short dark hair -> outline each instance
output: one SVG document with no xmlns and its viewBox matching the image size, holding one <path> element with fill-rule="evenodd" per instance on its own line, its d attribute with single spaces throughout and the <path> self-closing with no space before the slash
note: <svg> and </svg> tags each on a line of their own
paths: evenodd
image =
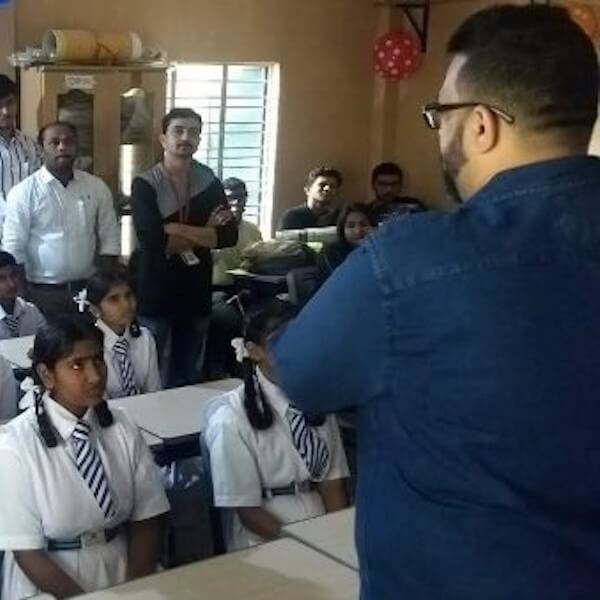
<svg viewBox="0 0 600 600">
<path fill-rule="evenodd" d="M 223 180 L 222 184 L 224 189 L 232 190 L 230 191 L 235 192 L 240 192 L 247 195 L 247 189 L 246 185 L 244 181 L 238 178 L 234 177 L 230 177 Z"/>
<path fill-rule="evenodd" d="M 379 164 L 372 170 L 371 177 L 371 183 L 374 184 L 377 178 L 382 175 L 397 175 L 403 181 L 403 172 L 399 165 L 395 163 L 391 162 L 384 162 Z"/>
<path fill-rule="evenodd" d="M 306 188 L 310 188 L 318 177 L 328 177 L 336 179 L 336 180 L 340 188 L 343 182 L 343 178 L 341 172 L 334 168 L 326 166 L 320 166 L 310 170 L 306 177 L 305 186 Z"/>
<path fill-rule="evenodd" d="M 348 216 L 352 213 L 361 213 L 366 217 L 371 226 L 375 227 L 377 224 L 373 218 L 372 210 L 369 205 L 357 202 L 345 206 L 340 213 L 336 224 L 337 240 L 347 245 L 347 242 L 345 236 L 345 227 Z"/>
<path fill-rule="evenodd" d="M 571 20 L 566 10 L 556 6 L 534 5 L 525 6 L 501 5 L 479 11 L 467 19 L 450 38 L 446 50 L 451 54 L 464 54 L 467 59 L 459 74 L 458 85 L 473 97 L 463 99 L 494 104 L 514 116 L 516 126 L 531 130 L 542 130 L 557 128 L 592 129 L 597 115 L 599 70 L 597 57 L 592 42 L 580 27 Z"/>
<path fill-rule="evenodd" d="M 16 261 L 13 255 L 5 251 L 0 251 L 0 269 L 10 266 L 16 266 Z"/>
<path fill-rule="evenodd" d="M 132 290 L 133 288 L 128 272 L 123 269 L 117 269 L 119 270 L 99 271 L 90 278 L 86 284 L 86 299 L 93 305 L 99 305 L 113 287 L 123 284 L 128 285 Z"/>
<path fill-rule="evenodd" d="M 165 134 L 171 122 L 176 119 L 185 119 L 190 118 L 194 119 L 198 121 L 201 128 L 203 123 L 202 118 L 197 112 L 190 108 L 184 108 L 173 108 L 163 117 L 162 122 L 162 133 Z"/>
<path fill-rule="evenodd" d="M 43 147 L 44 137 L 47 130 L 53 127 L 63 127 L 69 129 L 77 139 L 78 135 L 76 126 L 69 122 L 65 121 L 58 120 L 45 125 L 39 130 L 38 137 L 38 144 Z"/>
<path fill-rule="evenodd" d="M 0 99 L 6 98 L 11 95 L 17 96 L 17 87 L 15 82 L 10 78 L 4 74 L 0 74 Z"/>
</svg>

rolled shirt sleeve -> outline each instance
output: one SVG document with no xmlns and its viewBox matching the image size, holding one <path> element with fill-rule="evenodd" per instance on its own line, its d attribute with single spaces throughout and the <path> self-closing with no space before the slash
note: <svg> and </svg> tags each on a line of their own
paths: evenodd
<svg viewBox="0 0 600 600">
<path fill-rule="evenodd" d="M 98 214 L 98 223 L 99 255 L 119 256 L 121 252 L 120 233 L 114 206 L 112 193 L 108 187 L 104 182 L 99 181 Z"/>
<path fill-rule="evenodd" d="M 2 239 L 2 249 L 7 252 L 13 255 L 18 264 L 22 264 L 26 263 L 27 246 L 31 221 L 31 214 L 29 202 L 29 196 L 31 180 L 27 180 L 12 188 L 7 197 L 4 217 Z"/>
</svg>

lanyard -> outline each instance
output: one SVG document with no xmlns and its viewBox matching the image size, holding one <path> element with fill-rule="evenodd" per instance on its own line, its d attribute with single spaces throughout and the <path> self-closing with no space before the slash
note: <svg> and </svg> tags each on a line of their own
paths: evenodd
<svg viewBox="0 0 600 600">
<path fill-rule="evenodd" d="M 191 171 L 188 176 L 187 187 L 187 193 L 182 197 L 175 182 L 162 164 L 161 166 L 163 171 L 170 185 L 178 206 L 178 211 L 179 223 L 183 224 L 187 224 L 189 220 L 190 207 L 191 203 Z"/>
</svg>

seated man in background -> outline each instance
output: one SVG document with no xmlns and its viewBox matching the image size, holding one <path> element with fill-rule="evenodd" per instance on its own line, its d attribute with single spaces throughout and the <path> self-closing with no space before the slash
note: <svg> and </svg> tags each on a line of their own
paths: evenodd
<svg viewBox="0 0 600 600">
<path fill-rule="evenodd" d="M 234 354 L 230 344 L 232 339 L 242 334 L 242 317 L 235 304 L 229 302 L 234 293 L 234 279 L 227 271 L 239 268 L 241 264 L 244 250 L 256 242 L 263 240 L 260 230 L 254 223 L 243 219 L 248 195 L 245 182 L 233 176 L 223 181 L 223 185 L 228 204 L 238 223 L 238 241 L 235 246 L 213 251 L 213 278 L 212 313 L 208 340 L 206 362 L 206 374 L 210 380 L 236 374 L 238 370 Z"/>
<path fill-rule="evenodd" d="M 45 323 L 45 319 L 37 307 L 18 296 L 18 291 L 20 280 L 19 270 L 16 261 L 12 255 L 7 252 L 0 251 L 0 339 L 34 335 L 41 326 Z"/>
<path fill-rule="evenodd" d="M 306 203 L 287 210 L 280 221 L 279 230 L 301 229 L 332 226 L 336 225 L 339 211 L 336 205 L 336 200 L 343 181 L 342 174 L 338 170 L 322 166 L 314 169 L 308 173 L 304 189 L 306 196 Z"/>
<path fill-rule="evenodd" d="M 394 214 L 407 214 L 424 211 L 427 209 L 423 202 L 414 197 L 404 196 L 401 195 L 403 187 L 403 173 L 400 167 L 396 163 L 388 162 L 378 164 L 373 170 L 371 177 L 371 182 L 372 188 L 375 194 L 375 198 L 370 204 L 372 216 L 372 220 L 378 225 Z"/>
</svg>

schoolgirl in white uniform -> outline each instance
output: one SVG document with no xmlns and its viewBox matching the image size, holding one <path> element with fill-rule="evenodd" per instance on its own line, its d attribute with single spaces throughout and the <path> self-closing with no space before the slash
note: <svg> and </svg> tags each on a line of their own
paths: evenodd
<svg viewBox="0 0 600 600">
<path fill-rule="evenodd" d="M 225 541 L 228 550 L 240 549 L 280 536 L 281 526 L 344 508 L 347 504 L 343 480 L 350 475 L 337 423 L 333 416 L 311 418 L 294 408 L 276 384 L 266 349 L 266 341 L 270 335 L 294 315 L 290 306 L 276 300 L 248 319 L 244 338 L 247 355 L 243 358 L 244 384 L 226 397 L 215 401 L 207 408 L 205 440 L 209 450 L 215 505 L 222 508 Z"/>
<path fill-rule="evenodd" d="M 155 340 L 147 328 L 138 326 L 136 319 L 136 301 L 132 288 L 124 275 L 112 272 L 102 272 L 93 276 L 87 283 L 85 299 L 96 322 L 97 327 L 104 333 L 104 355 L 108 373 L 106 389 L 106 397 L 111 399 L 152 392 L 162 389 Z"/>
<path fill-rule="evenodd" d="M 17 600 L 43 592 L 62 598 L 114 585 L 155 571 L 159 549 L 162 515 L 170 509 L 151 455 L 137 428 L 118 410 L 111 411 L 103 398 L 106 378 L 101 331 L 82 315 L 56 318 L 37 333 L 33 349 L 33 368 L 39 389 L 33 407 L 0 428 L 0 488 L 3 494 L 0 514 L 0 549 L 4 551 L 2 600 Z"/>
</svg>

